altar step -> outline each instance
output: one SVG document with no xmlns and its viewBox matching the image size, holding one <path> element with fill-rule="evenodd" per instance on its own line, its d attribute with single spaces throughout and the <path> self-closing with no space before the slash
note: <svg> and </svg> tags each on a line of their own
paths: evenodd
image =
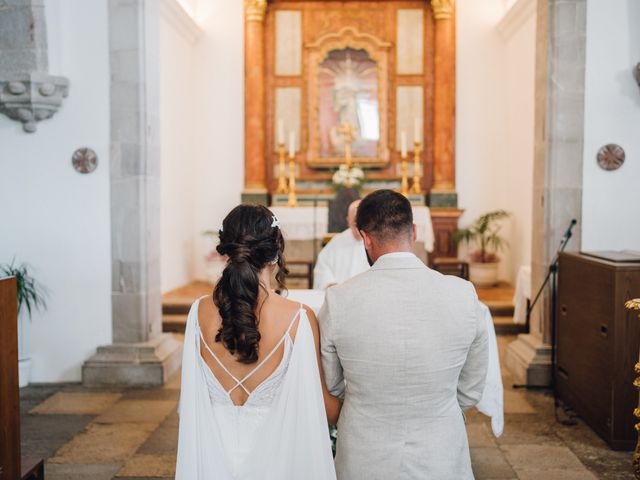
<svg viewBox="0 0 640 480">
<path fill-rule="evenodd" d="M 163 297 L 162 311 L 163 315 L 163 332 L 184 333 L 187 317 L 192 303 L 198 298 L 212 293 L 212 287 L 208 282 L 196 281 L 167 293 Z M 509 285 L 504 283 L 492 288 L 477 288 L 478 296 L 489 308 L 493 317 L 497 335 L 516 335 L 520 333 L 526 333 L 526 326 L 513 324 L 513 288 Z"/>
</svg>

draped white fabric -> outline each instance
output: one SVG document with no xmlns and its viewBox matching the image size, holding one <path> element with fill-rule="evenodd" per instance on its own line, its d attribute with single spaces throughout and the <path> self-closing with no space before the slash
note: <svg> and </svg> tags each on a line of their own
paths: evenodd
<svg viewBox="0 0 640 480">
<path fill-rule="evenodd" d="M 488 334 L 488 338 L 489 356 L 486 382 L 481 399 L 475 407 L 484 414 L 491 417 L 491 423 L 494 436 L 499 437 L 502 435 L 504 427 L 504 395 L 497 341 L 495 329 L 490 311 L 486 305 L 482 304 L 485 316 Z"/>
<path fill-rule="evenodd" d="M 319 206 L 315 207 L 309 206 L 292 207 L 280 206 L 270 206 L 270 210 L 278 217 L 282 231 L 286 240 L 302 240 L 321 239 L 327 234 L 328 228 L 328 207 L 324 206 Z M 429 208 L 425 206 L 414 206 L 413 210 L 414 222 L 416 226 L 417 234 L 417 242 L 424 242 L 424 247 L 427 252 L 433 251 L 435 241 L 433 227 Z"/>
<path fill-rule="evenodd" d="M 299 324 L 282 383 L 272 400 L 268 404 L 236 406 L 217 402 L 212 396 L 207 381 L 207 366 L 201 359 L 198 323 L 198 300 L 190 310 L 185 335 L 181 385 L 179 438 L 176 473 L 176 480 L 247 479 L 286 479 L 301 478 L 313 480 L 336 479 L 312 331 L 305 310 L 301 308 Z"/>
</svg>

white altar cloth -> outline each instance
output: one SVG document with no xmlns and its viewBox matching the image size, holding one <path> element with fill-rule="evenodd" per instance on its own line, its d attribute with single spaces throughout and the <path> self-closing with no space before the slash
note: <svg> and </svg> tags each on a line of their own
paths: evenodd
<svg viewBox="0 0 640 480">
<path fill-rule="evenodd" d="M 303 240 L 322 239 L 328 232 L 328 206 L 319 206 L 315 207 L 311 206 L 290 207 L 282 206 L 271 206 L 270 209 L 279 219 L 285 240 Z M 434 233 L 429 208 L 425 206 L 413 206 L 414 223 L 416 224 L 418 242 L 423 242 L 427 252 L 432 252 L 434 247 Z"/>
<path fill-rule="evenodd" d="M 485 313 L 486 325 L 488 332 L 489 359 L 486 383 L 481 400 L 476 406 L 479 411 L 487 416 L 491 417 L 491 423 L 494 436 L 499 437 L 503 433 L 504 423 L 504 410 L 503 389 L 498 348 L 494 324 L 489 309 L 484 305 Z M 317 315 L 324 301 L 325 290 L 318 290 L 296 289 L 288 291 L 287 298 L 293 301 L 302 303 L 310 307 Z"/>
<path fill-rule="evenodd" d="M 514 314 L 513 321 L 517 324 L 526 324 L 527 299 L 531 299 L 531 265 L 524 265 L 519 268 L 519 270 L 517 275 L 514 298 Z"/>
</svg>

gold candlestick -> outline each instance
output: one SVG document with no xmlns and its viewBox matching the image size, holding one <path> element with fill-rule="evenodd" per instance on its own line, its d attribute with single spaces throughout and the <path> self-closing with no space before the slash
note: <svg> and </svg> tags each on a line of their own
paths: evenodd
<svg viewBox="0 0 640 480">
<path fill-rule="evenodd" d="M 402 152 L 405 153 L 401 155 L 401 173 L 402 177 L 401 184 L 401 194 L 405 196 L 409 195 L 408 167 L 407 157 L 406 152 Z"/>
<path fill-rule="evenodd" d="M 284 194 L 288 193 L 285 162 L 285 146 L 284 141 L 278 144 L 279 159 L 278 178 L 278 186 L 276 192 L 278 194 Z"/>
<path fill-rule="evenodd" d="M 289 171 L 288 206 L 290 207 L 294 207 L 298 206 L 297 196 L 295 189 L 295 156 L 289 155 Z"/>
<path fill-rule="evenodd" d="M 634 475 L 636 479 L 640 479 L 640 423 L 636 423 L 635 428 L 639 435 L 632 461 Z M 640 312 L 640 298 L 628 300 L 625 304 L 626 309 L 633 311 Z M 633 383 L 634 387 L 640 390 L 640 377 L 637 377 Z M 633 412 L 636 418 L 640 419 L 640 404 Z M 635 364 L 635 373 L 640 376 L 640 362 Z M 640 315 L 638 317 L 640 320 Z"/>
<path fill-rule="evenodd" d="M 421 143 L 418 141 L 414 141 L 414 171 L 412 189 L 412 193 L 418 194 L 422 193 L 420 182 L 422 176 L 420 159 L 421 147 Z"/>
</svg>

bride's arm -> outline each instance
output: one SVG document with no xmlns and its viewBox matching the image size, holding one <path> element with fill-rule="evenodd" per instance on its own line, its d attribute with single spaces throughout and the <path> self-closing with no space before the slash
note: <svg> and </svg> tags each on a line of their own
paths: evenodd
<svg viewBox="0 0 640 480">
<path fill-rule="evenodd" d="M 318 365 L 320 376 L 325 407 L 329 424 L 336 425 L 342 405 L 342 400 L 330 394 L 327 388 L 320 356 L 320 338 L 318 322 L 314 312 L 309 307 L 305 306 L 310 325 L 313 333 Z"/>
</svg>

